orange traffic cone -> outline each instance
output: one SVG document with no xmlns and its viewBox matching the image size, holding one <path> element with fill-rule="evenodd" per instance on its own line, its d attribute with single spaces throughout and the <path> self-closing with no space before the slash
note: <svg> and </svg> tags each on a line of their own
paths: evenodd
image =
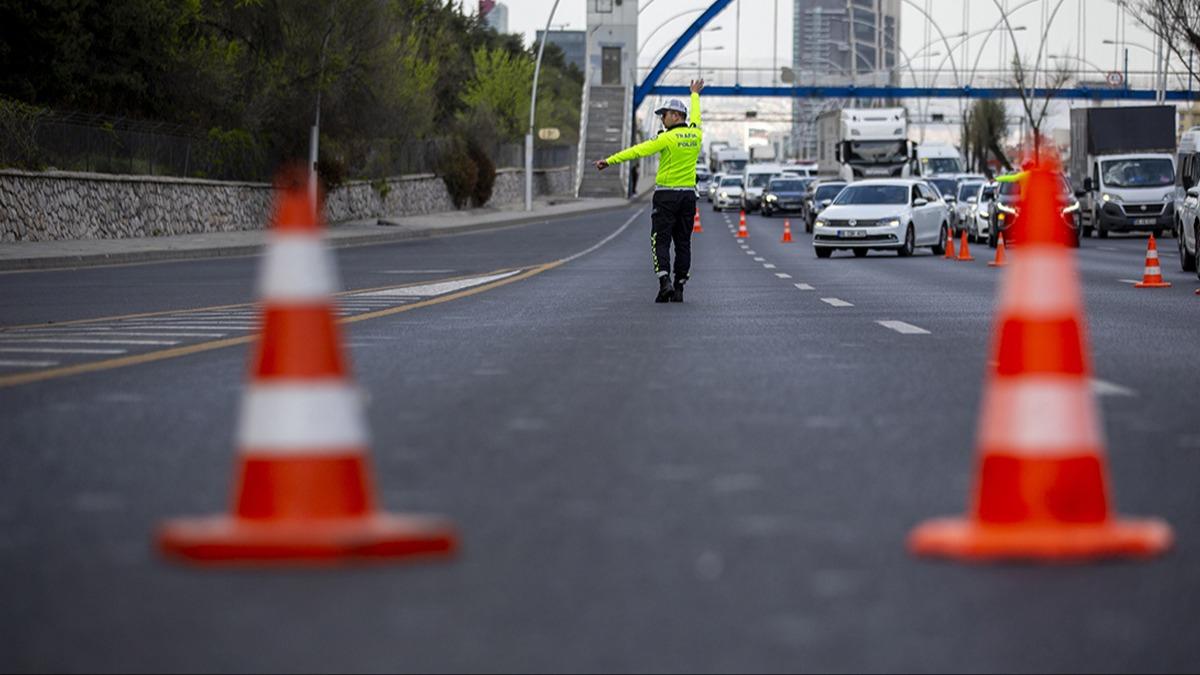
<svg viewBox="0 0 1200 675">
<path fill-rule="evenodd" d="M 783 234 L 781 239 L 781 243 L 791 243 L 793 240 L 790 225 L 790 220 L 786 219 L 785 218 Z"/>
<path fill-rule="evenodd" d="M 747 229 L 745 212 L 743 209 L 740 213 L 739 223 L 737 235 L 737 238 L 748 238 L 748 231 Z"/>
<path fill-rule="evenodd" d="M 199 564 L 275 562 L 320 563 L 449 554 L 457 547 L 453 526 L 439 519 L 388 514 L 377 510 L 368 462 L 368 430 L 362 407 L 362 394 L 351 382 L 336 323 L 334 259 L 326 251 L 304 188 L 283 189 L 275 211 L 274 227 L 260 274 L 262 302 L 262 332 L 252 364 L 249 386 L 243 396 L 237 437 L 240 458 L 231 514 L 171 520 L 162 525 L 156 537 L 162 553 Z"/>
<path fill-rule="evenodd" d="M 967 232 L 964 228 L 961 236 L 961 240 L 958 257 L 955 260 L 962 261 L 974 261 L 974 259 L 969 252 Z"/>
<path fill-rule="evenodd" d="M 1005 254 L 1005 244 L 1003 235 L 1002 233 L 998 235 L 998 242 L 994 261 L 988 262 L 988 267 L 1003 267 L 1007 265 Z"/>
<path fill-rule="evenodd" d="M 703 231 L 700 217 L 699 213 L 699 209 L 697 209 L 694 216 L 694 220 L 693 233 L 702 233 Z"/>
<path fill-rule="evenodd" d="M 1149 240 L 1144 270 L 1143 280 L 1135 285 L 1136 288 L 1166 288 L 1171 286 L 1171 282 L 1164 282 L 1162 277 L 1155 237 L 1151 234 Z"/>
<path fill-rule="evenodd" d="M 1022 230 L 1023 252 L 1005 271 L 999 296 L 995 369 L 988 377 L 980 420 L 979 441 L 980 457 L 970 512 L 963 518 L 934 520 L 919 525 L 909 536 L 909 547 L 915 554 L 966 559 L 1074 560 L 1116 556 L 1151 556 L 1165 551 L 1173 543 L 1170 527 L 1160 520 L 1127 520 L 1114 518 L 1105 458 L 1101 421 L 1091 386 L 1082 294 L 1075 259 L 1057 226 L 1059 180 L 1056 168 L 1043 165 L 1029 172 L 1019 218 L 1029 218 Z"/>
<path fill-rule="evenodd" d="M 953 231 L 952 230 L 947 233 L 945 250 L 944 259 L 952 260 L 956 258 L 953 235 Z"/>
</svg>

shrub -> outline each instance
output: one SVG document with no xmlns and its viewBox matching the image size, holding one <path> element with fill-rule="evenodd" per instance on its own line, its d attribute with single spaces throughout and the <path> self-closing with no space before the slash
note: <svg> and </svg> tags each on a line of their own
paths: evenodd
<svg viewBox="0 0 1200 675">
<path fill-rule="evenodd" d="M 438 173 L 440 173 L 455 208 L 462 209 L 470 203 L 475 192 L 479 176 L 479 171 L 476 164 L 460 143 L 454 143 L 442 156 L 438 163 Z"/>
<path fill-rule="evenodd" d="M 477 169 L 477 179 L 471 195 L 473 205 L 477 207 L 484 206 L 490 199 L 492 195 L 496 178 L 496 167 L 491 159 L 478 142 L 472 140 L 467 143 L 467 153 Z"/>
<path fill-rule="evenodd" d="M 36 138 L 36 133 L 40 120 L 49 112 L 45 109 L 33 106 L 17 101 L 0 97 L 0 166 L 11 166 L 28 169 L 41 169 L 42 160 Z"/>
</svg>

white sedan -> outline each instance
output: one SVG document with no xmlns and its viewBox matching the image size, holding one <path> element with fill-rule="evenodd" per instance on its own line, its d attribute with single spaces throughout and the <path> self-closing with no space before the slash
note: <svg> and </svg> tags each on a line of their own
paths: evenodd
<svg viewBox="0 0 1200 675">
<path fill-rule="evenodd" d="M 710 192 L 716 191 L 713 201 L 713 211 L 721 211 L 728 208 L 740 207 L 742 204 L 744 185 L 742 176 L 723 176 L 718 184 L 710 188 Z"/>
<path fill-rule="evenodd" d="M 943 254 L 950 231 L 950 208 L 931 187 L 921 180 L 899 179 L 878 179 L 855 182 L 844 188 L 830 206 L 823 211 L 815 222 L 813 244 L 817 258 L 829 258 L 836 249 L 852 250 L 857 257 L 865 257 L 870 250 L 893 250 L 903 257 L 911 256 L 917 247 L 928 247 L 937 255 Z"/>
</svg>

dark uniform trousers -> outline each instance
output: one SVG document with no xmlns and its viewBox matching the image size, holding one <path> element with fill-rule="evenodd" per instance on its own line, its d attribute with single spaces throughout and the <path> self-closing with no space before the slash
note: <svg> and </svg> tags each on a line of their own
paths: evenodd
<svg viewBox="0 0 1200 675">
<path fill-rule="evenodd" d="M 677 282 L 686 281 L 689 277 L 691 261 L 690 245 L 697 200 L 696 192 L 691 189 L 669 190 L 660 189 L 655 192 L 652 203 L 652 232 L 651 236 L 655 273 L 660 277 L 669 275 L 671 268 L 670 248 L 673 241 L 675 249 L 674 275 Z"/>
</svg>

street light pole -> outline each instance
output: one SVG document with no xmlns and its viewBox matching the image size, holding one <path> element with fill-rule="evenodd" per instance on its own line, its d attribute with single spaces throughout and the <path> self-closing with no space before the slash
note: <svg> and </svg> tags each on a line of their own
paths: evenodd
<svg viewBox="0 0 1200 675">
<path fill-rule="evenodd" d="M 536 58 L 532 87 L 529 124 L 525 140 L 525 211 L 532 211 L 533 177 L 533 158 L 534 150 L 533 133 L 535 122 L 535 117 L 539 74 L 546 41 L 556 11 L 560 0 L 555 0 L 549 15 Z M 588 86 L 585 81 L 584 86 Z"/>
</svg>

